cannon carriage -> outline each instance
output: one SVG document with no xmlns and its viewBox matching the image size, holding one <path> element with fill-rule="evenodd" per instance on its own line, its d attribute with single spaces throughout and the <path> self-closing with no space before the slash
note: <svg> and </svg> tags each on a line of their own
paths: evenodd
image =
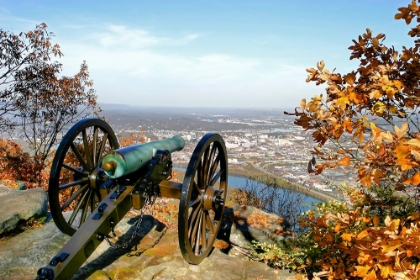
<svg viewBox="0 0 420 280">
<path fill-rule="evenodd" d="M 66 134 L 58 147 L 52 164 L 48 191 L 51 214 L 58 228 L 72 237 L 49 263 L 38 270 L 37 279 L 70 279 L 79 268 L 100 244 L 112 234 L 116 225 L 132 207 L 141 211 L 145 204 L 150 204 L 156 197 L 179 198 L 178 229 L 178 236 L 181 253 L 185 260 L 191 264 L 199 264 L 211 251 L 220 227 L 227 190 L 227 178 L 228 172 L 226 147 L 220 134 L 208 133 L 198 143 L 191 157 L 182 183 L 170 181 L 173 166 L 171 154 L 184 148 L 185 142 L 182 137 L 178 136 L 162 140 L 121 148 L 111 127 L 101 119 L 84 119 L 75 124 Z M 129 243 L 124 243 L 122 247 L 127 247 Z"/>
</svg>

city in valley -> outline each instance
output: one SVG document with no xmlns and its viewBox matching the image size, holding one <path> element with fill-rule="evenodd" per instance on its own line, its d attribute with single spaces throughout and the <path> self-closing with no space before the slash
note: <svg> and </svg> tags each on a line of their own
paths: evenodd
<svg viewBox="0 0 420 280">
<path fill-rule="evenodd" d="M 285 115 L 284 111 L 290 112 L 294 109 L 249 109 L 227 108 L 167 108 L 133 107 L 124 105 L 102 104 L 102 114 L 112 127 L 118 138 L 128 137 L 132 134 L 145 137 L 147 141 L 151 141 L 163 139 L 178 135 L 182 136 L 186 142 L 185 148 L 181 151 L 172 154 L 172 158 L 176 166 L 186 166 L 195 147 L 203 135 L 209 132 L 216 132 L 223 136 L 227 149 L 230 174 L 245 174 L 250 167 L 278 177 L 290 182 L 305 190 L 324 194 L 325 198 L 332 197 L 342 199 L 341 192 L 336 186 L 345 183 L 349 185 L 356 185 L 356 173 L 354 169 L 348 168 L 336 169 L 324 171 L 321 175 L 308 174 L 308 163 L 313 157 L 311 153 L 315 144 L 312 140 L 311 132 L 305 131 L 294 124 L 294 116 Z"/>
</svg>

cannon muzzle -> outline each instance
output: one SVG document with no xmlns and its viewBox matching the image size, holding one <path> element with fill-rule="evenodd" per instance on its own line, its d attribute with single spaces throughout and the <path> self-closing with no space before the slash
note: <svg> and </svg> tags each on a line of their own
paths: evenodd
<svg viewBox="0 0 420 280">
<path fill-rule="evenodd" d="M 170 153 L 182 150 L 186 144 L 182 137 L 177 135 L 171 138 L 137 145 L 129 146 L 115 150 L 105 156 L 102 160 L 101 164 L 102 168 L 109 177 L 115 179 L 136 171 L 146 165 L 154 156 L 157 150 L 168 150 Z"/>
</svg>

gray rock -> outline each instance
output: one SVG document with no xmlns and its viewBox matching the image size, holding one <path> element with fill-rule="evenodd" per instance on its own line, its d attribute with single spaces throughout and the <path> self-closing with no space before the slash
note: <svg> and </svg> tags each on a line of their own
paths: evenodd
<svg viewBox="0 0 420 280">
<path fill-rule="evenodd" d="M 235 246 L 245 249 L 249 249 L 252 241 L 273 243 L 276 240 L 280 240 L 284 239 L 284 233 L 282 223 L 283 223 L 283 219 L 277 215 L 268 213 L 251 206 L 234 206 L 225 210 L 224 220 L 219 233 L 219 238 L 221 238 Z"/>
<path fill-rule="evenodd" d="M 178 280 L 189 279 L 269 279 L 284 280 L 295 279 L 294 275 L 286 271 L 275 270 L 262 263 L 245 260 L 241 257 L 232 257 L 215 248 L 208 258 L 198 265 L 190 265 L 182 257 L 178 242 L 178 233 L 176 225 L 166 228 L 152 216 L 145 215 L 142 225 L 134 241 L 136 248 L 115 250 L 105 241 L 97 248 L 87 261 L 74 276 L 71 280 L 86 279 L 92 280 L 125 279 L 174 279 Z M 58 253 L 70 237 L 60 232 L 53 222 L 48 222 L 41 228 L 29 230 L 0 242 L 0 279 L 34 279 L 39 268 L 46 266 L 51 259 Z M 124 218 L 117 226 L 115 230 L 119 238 L 114 240 L 120 244 L 130 238 L 135 228 L 134 223 L 138 217 Z M 248 214 L 249 226 L 254 227 L 257 223 L 253 223 L 253 218 L 264 214 L 258 212 L 256 216 L 252 209 L 248 209 L 249 213 L 242 208 L 235 208 L 238 220 Z M 172 214 L 177 213 L 178 209 L 174 209 Z M 251 234 L 257 235 L 254 231 L 250 230 Z M 272 220 L 273 227 L 277 224 Z M 5 193 L 0 191 L 0 197 Z"/>
<path fill-rule="evenodd" d="M 26 190 L 15 190 L 4 186 L 0 186 L 0 234 L 8 232 L 16 228 L 20 221 L 27 221 L 33 217 L 35 218 L 40 217 L 45 215 L 48 208 L 47 202 L 48 198 L 45 190 L 39 188 Z"/>
<path fill-rule="evenodd" d="M 13 182 L 11 183 L 16 184 L 16 187 L 13 187 L 13 189 L 20 190 L 26 190 L 27 188 L 26 183 L 21 181 L 4 180 L 0 180 L 0 185 L 3 185 L 8 186 L 8 183 Z"/>
<path fill-rule="evenodd" d="M 70 237 L 60 232 L 53 222 L 47 222 L 42 228 L 32 229 L 19 234 L 4 241 L 0 242 L 0 279 L 35 279 L 37 270 L 41 267 L 46 265 L 51 259 L 61 248 Z"/>
</svg>

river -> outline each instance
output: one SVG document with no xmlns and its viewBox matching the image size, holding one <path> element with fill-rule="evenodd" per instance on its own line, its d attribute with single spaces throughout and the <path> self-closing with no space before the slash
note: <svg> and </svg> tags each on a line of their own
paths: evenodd
<svg viewBox="0 0 420 280">
<path fill-rule="evenodd" d="M 228 186 L 232 188 L 243 188 L 245 187 L 247 182 L 247 178 L 242 176 L 233 175 L 229 175 L 228 178 Z M 314 203 L 318 203 L 323 201 L 308 195 L 305 195 L 304 205 L 308 206 L 304 208 L 313 208 L 310 206 Z M 252 180 L 250 181 L 254 184 L 259 184 L 263 184 Z M 292 190 L 292 192 L 298 192 L 293 190 Z"/>
<path fill-rule="evenodd" d="M 247 182 L 247 178 L 242 176 L 234 175 L 228 175 L 228 186 L 232 188 L 243 188 L 246 186 Z M 304 205 L 304 209 L 307 210 L 313 208 L 312 204 L 322 202 L 322 200 L 320 200 L 314 197 L 307 195 L 305 195 L 305 199 L 303 203 Z M 178 170 L 184 171 L 185 173 L 186 168 L 173 167 L 173 169 Z M 252 185 L 253 184 L 259 184 L 263 185 L 262 183 L 251 180 Z M 292 192 L 294 192 L 299 193 L 296 191 L 292 190 Z"/>
</svg>

